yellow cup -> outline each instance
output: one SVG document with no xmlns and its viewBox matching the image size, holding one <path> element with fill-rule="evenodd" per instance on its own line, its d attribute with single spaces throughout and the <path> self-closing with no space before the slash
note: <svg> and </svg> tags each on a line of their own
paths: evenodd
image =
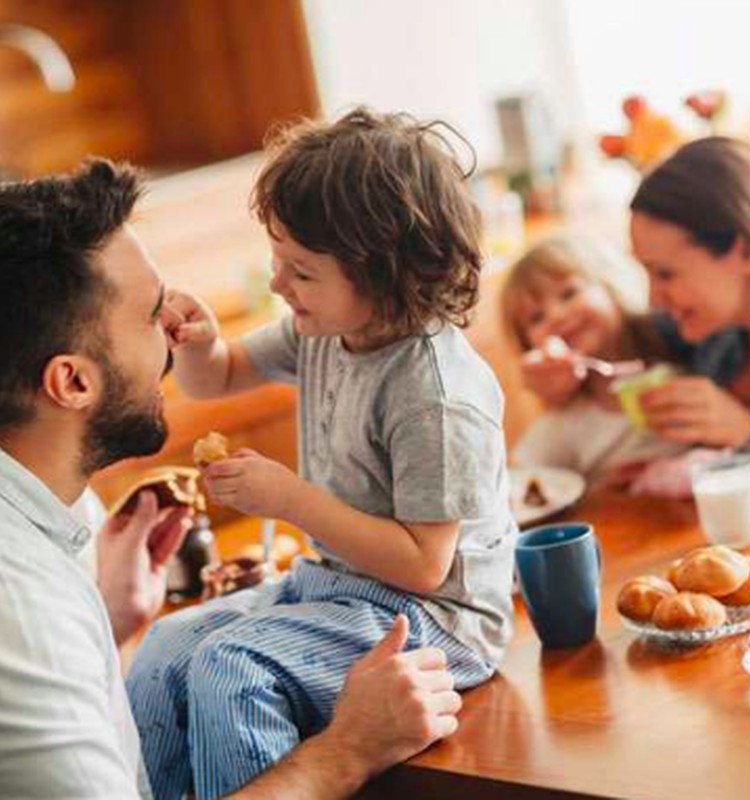
<svg viewBox="0 0 750 800">
<path fill-rule="evenodd" d="M 622 410 L 636 430 L 645 431 L 648 425 L 640 403 L 640 395 L 644 392 L 662 386 L 675 376 L 675 372 L 673 368 L 665 364 L 660 364 L 635 375 L 620 379 L 613 384 L 612 389 L 618 396 Z"/>
</svg>

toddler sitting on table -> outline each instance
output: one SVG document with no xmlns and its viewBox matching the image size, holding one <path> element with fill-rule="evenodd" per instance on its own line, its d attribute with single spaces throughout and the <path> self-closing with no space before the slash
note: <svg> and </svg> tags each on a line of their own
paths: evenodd
<svg viewBox="0 0 750 800">
<path fill-rule="evenodd" d="M 447 658 L 458 689 L 483 683 L 498 667 L 511 631 L 511 583 L 515 526 L 509 511 L 500 386 L 461 332 L 477 299 L 481 262 L 478 212 L 467 194 L 462 170 L 444 133 L 436 124 L 422 124 L 402 115 L 381 116 L 359 108 L 333 124 L 305 123 L 284 135 L 258 178 L 253 204 L 269 233 L 273 255 L 272 289 L 286 301 L 293 314 L 228 345 L 219 335 L 215 316 L 196 298 L 171 291 L 166 299 L 174 324 L 176 379 L 187 392 L 205 397 L 246 390 L 275 379 L 299 385 L 299 474 L 248 449 L 204 468 L 205 485 L 213 501 L 245 513 L 288 520 L 314 537 L 322 561 L 299 560 L 285 577 L 168 617 L 156 624 L 137 656 L 127 683 L 152 785 L 158 798 L 177 798 L 192 790 L 198 798 L 215 798 L 231 792 L 262 772 L 329 721 L 347 669 L 404 613 L 410 621 L 409 647 L 433 645 L 432 658 Z"/>
</svg>

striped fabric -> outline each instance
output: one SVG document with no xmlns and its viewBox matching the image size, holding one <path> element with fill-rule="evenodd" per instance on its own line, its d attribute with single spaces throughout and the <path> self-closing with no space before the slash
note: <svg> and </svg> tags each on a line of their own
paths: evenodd
<svg viewBox="0 0 750 800">
<path fill-rule="evenodd" d="M 271 766 L 305 738 L 324 727 L 331 715 L 348 669 L 388 631 L 396 614 L 405 613 L 411 624 L 407 649 L 430 645 L 445 649 L 458 689 L 474 686 L 488 679 L 495 669 L 439 627 L 416 601 L 371 579 L 340 573 L 310 561 L 298 561 L 293 571 L 280 582 L 241 592 L 164 618 L 156 624 L 140 648 L 128 678 L 128 689 L 154 794 L 157 800 L 173 800 L 193 791 L 198 800 L 220 797 L 236 790 Z"/>
</svg>

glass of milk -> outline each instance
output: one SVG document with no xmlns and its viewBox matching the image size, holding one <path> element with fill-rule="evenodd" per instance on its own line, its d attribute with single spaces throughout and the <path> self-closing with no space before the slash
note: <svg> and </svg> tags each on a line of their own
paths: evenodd
<svg viewBox="0 0 750 800">
<path fill-rule="evenodd" d="M 735 545 L 750 543 L 750 455 L 734 455 L 707 464 L 695 466 L 692 473 L 692 487 L 702 529 L 707 538 L 717 544 Z"/>
</svg>

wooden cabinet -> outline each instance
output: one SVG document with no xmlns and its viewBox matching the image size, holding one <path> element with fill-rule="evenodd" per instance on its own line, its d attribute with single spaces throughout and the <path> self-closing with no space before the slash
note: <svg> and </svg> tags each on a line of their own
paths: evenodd
<svg viewBox="0 0 750 800">
<path fill-rule="evenodd" d="M 89 152 L 164 170 L 209 163 L 258 149 L 270 125 L 301 115 L 316 115 L 319 104 L 300 0 L 47 0 L 31 4 L 20 0 L 0 0 L 0 23 L 19 23 L 39 28 L 53 37 L 68 54 L 78 78 L 72 93 L 50 93 L 29 57 L 0 43 L 0 167 L 22 176 L 72 168 Z"/>
<path fill-rule="evenodd" d="M 266 131 L 274 123 L 301 115 L 315 115 L 319 108 L 304 20 L 298 0 L 133 0 L 123 10 L 129 49 L 153 148 L 148 158 L 160 164 L 178 163 L 189 164 L 212 162 L 261 148 Z"/>
</svg>

